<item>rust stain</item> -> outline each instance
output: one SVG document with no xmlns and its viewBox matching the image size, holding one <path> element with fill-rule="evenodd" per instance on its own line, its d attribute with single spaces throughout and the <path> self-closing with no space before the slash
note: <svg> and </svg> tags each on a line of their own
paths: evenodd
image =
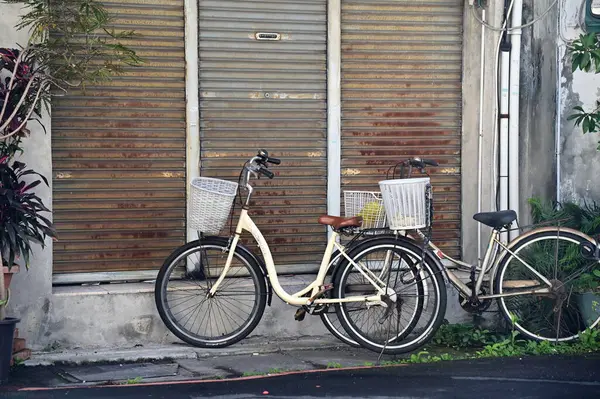
<svg viewBox="0 0 600 399">
<path fill-rule="evenodd" d="M 402 121 L 378 121 L 371 124 L 375 127 L 431 127 L 440 126 L 440 123 L 431 121 L 406 121 L 408 122 Z"/>
<path fill-rule="evenodd" d="M 429 136 L 433 135 L 438 136 L 457 136 L 457 131 L 438 130 L 434 131 L 410 130 L 410 129 L 407 130 L 404 129 L 400 131 L 396 130 L 374 131 L 353 131 L 345 133 L 354 137 L 396 137 L 401 136 L 405 137 L 416 136 Z"/>
<path fill-rule="evenodd" d="M 433 112 L 425 112 L 405 111 L 403 112 L 387 112 L 383 114 L 383 117 L 430 117 L 435 115 L 435 113 Z"/>
</svg>

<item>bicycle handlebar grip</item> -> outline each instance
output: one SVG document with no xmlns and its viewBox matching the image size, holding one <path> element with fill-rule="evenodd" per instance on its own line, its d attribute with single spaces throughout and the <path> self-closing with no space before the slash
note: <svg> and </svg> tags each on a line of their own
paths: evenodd
<svg viewBox="0 0 600 399">
<path fill-rule="evenodd" d="M 281 160 L 277 158 L 269 157 L 269 154 L 267 150 L 261 149 L 260 151 L 259 149 L 258 156 L 265 162 L 270 163 L 275 165 L 279 165 L 281 162 Z"/>
<path fill-rule="evenodd" d="M 269 178 L 269 179 L 273 179 L 275 175 L 272 172 L 265 168 L 261 168 L 257 171 L 261 174 Z"/>
<path fill-rule="evenodd" d="M 436 160 L 422 159 L 422 163 L 428 165 L 436 167 L 439 166 L 438 162 L 434 161 Z"/>
</svg>

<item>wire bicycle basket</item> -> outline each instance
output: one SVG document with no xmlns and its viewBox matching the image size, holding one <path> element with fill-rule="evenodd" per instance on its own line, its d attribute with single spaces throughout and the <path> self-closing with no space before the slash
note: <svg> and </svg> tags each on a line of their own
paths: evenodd
<svg viewBox="0 0 600 399">
<path fill-rule="evenodd" d="M 359 216 L 363 218 L 363 223 L 360 230 L 384 228 L 387 226 L 387 220 L 385 210 L 380 192 L 360 191 L 344 191 L 344 217 L 354 217 Z"/>
<path fill-rule="evenodd" d="M 238 183 L 207 177 L 197 177 L 192 180 L 191 185 L 191 191 L 189 215 L 189 228 L 199 231 L 205 234 L 214 235 L 218 234 L 225 225 L 230 214 L 234 199 L 237 193 Z"/>
<path fill-rule="evenodd" d="M 379 182 L 380 188 L 390 230 L 406 230 L 421 229 L 427 227 L 431 218 L 429 206 L 431 199 L 431 190 L 430 177 L 424 178 L 414 178 L 387 180 Z"/>
</svg>

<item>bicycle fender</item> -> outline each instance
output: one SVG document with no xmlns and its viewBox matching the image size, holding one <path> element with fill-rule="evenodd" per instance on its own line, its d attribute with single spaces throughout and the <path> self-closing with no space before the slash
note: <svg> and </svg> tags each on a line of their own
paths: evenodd
<svg viewBox="0 0 600 399">
<path fill-rule="evenodd" d="M 267 305 L 271 306 L 273 291 L 271 283 L 269 279 L 267 270 L 266 265 L 262 258 L 258 257 L 248 248 L 244 245 L 242 243 L 238 242 L 236 249 L 239 249 L 246 254 L 252 258 L 259 266 L 263 274 L 266 283 L 267 289 Z M 216 236 L 204 237 L 221 241 L 225 247 L 229 243 L 229 239 L 227 238 Z"/>
<path fill-rule="evenodd" d="M 390 238 L 405 242 L 419 247 L 419 243 L 412 239 L 403 236 L 389 235 L 380 235 L 373 237 L 367 238 L 358 242 L 355 246 L 360 245 L 369 241 L 376 240 L 383 238 Z M 446 270 L 438 257 L 433 254 L 429 248 L 426 248 L 424 252 L 426 257 L 431 260 L 440 273 L 442 273 L 446 280 L 448 280 L 447 274 Z M 335 276 L 340 266 L 343 255 L 335 265 L 333 269 L 332 276 Z M 353 248 L 352 247 L 348 249 L 348 252 L 351 252 Z"/>
</svg>

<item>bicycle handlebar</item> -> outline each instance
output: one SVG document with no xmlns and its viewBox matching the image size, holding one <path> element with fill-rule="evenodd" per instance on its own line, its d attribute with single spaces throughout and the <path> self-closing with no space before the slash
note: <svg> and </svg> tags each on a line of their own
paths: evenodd
<svg viewBox="0 0 600 399">
<path fill-rule="evenodd" d="M 268 152 L 266 150 L 262 149 L 258 151 L 258 153 L 257 157 L 261 158 L 262 161 L 267 163 L 271 163 L 272 164 L 277 165 L 281 164 L 281 160 L 277 158 L 271 157 L 270 157 Z"/>
<path fill-rule="evenodd" d="M 425 167 L 426 166 L 432 166 L 436 167 L 440 165 L 436 162 L 437 161 L 427 159 L 415 158 L 410 158 L 408 161 L 409 165 L 413 167 L 421 168 L 421 169 Z"/>
<path fill-rule="evenodd" d="M 265 176 L 270 179 L 273 179 L 275 175 L 274 174 L 274 173 L 270 171 L 265 167 L 262 167 L 258 169 L 258 173 L 263 174 L 261 175 Z"/>
</svg>

